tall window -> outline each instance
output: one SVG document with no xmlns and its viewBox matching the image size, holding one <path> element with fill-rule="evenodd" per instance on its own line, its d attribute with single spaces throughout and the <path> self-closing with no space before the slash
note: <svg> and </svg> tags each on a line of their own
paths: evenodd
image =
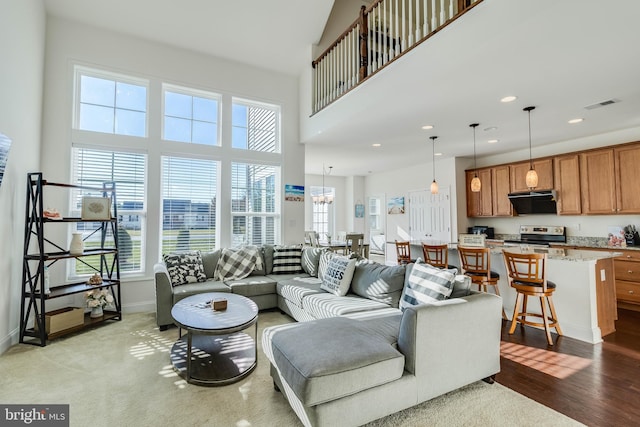
<svg viewBox="0 0 640 427">
<path fill-rule="evenodd" d="M 216 218 L 218 161 L 162 156 L 162 253 L 190 250 L 213 251 L 216 247 Z"/>
<path fill-rule="evenodd" d="M 382 199 L 375 197 L 371 197 L 369 200 L 369 229 L 377 231 L 382 229 L 382 217 L 381 215 L 382 211 L 381 207 L 382 203 Z"/>
<path fill-rule="evenodd" d="M 231 203 L 232 211 L 232 242 L 234 246 L 246 244 L 260 245 L 276 243 L 276 236 L 280 235 L 279 225 L 280 221 L 276 198 L 276 190 L 279 186 L 279 167 L 263 165 L 240 163 L 232 163 L 231 179 L 232 183 Z"/>
<path fill-rule="evenodd" d="M 320 204 L 312 203 L 312 229 L 318 233 L 321 238 L 325 238 L 327 234 L 332 234 L 333 226 L 333 211 L 332 204 L 324 203 L 318 203 Z M 311 186 L 310 191 L 311 197 L 323 195 L 334 197 L 335 193 L 335 189 L 330 187 L 323 187 Z"/>
<path fill-rule="evenodd" d="M 140 137 L 145 137 L 147 128 L 147 82 L 114 74 L 97 72 L 78 67 L 76 67 L 76 90 L 79 95 L 76 99 L 75 110 L 75 128 L 82 130 Z"/>
<path fill-rule="evenodd" d="M 253 103 L 246 101 L 234 99 L 232 111 L 232 147 L 234 148 L 265 152 L 280 152 L 279 133 L 279 125 L 280 109 L 276 106 Z"/>
<path fill-rule="evenodd" d="M 146 219 L 145 193 L 146 185 L 146 154 L 81 148 L 72 148 L 72 182 L 77 185 L 102 188 L 104 182 L 115 181 L 116 199 L 119 223 L 119 227 L 117 232 L 121 273 L 142 271 L 144 262 Z M 76 224 L 77 231 L 82 232 L 85 239 L 85 248 L 100 247 L 100 232 L 93 233 L 101 223 L 80 222 Z M 102 196 L 102 192 L 75 188 L 72 192 L 71 215 L 79 217 L 83 196 Z M 81 262 L 76 261 L 75 266 L 70 273 L 70 277 L 93 274 L 93 270 Z M 97 257 L 85 257 L 81 260 L 99 269 L 101 258 Z M 108 234 L 106 244 L 113 245 L 113 234 Z"/>
<path fill-rule="evenodd" d="M 205 92 L 165 85 L 164 92 L 163 138 L 167 140 L 210 145 L 218 145 L 219 101 L 219 95 Z"/>
</svg>

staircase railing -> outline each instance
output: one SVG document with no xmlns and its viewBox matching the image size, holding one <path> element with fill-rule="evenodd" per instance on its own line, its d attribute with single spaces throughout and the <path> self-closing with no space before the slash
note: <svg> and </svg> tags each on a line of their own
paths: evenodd
<svg viewBox="0 0 640 427">
<path fill-rule="evenodd" d="M 312 63 L 313 70 L 312 107 L 314 113 L 319 111 L 416 46 L 484 0 L 377 0 L 368 7 L 362 6 L 358 19 L 330 46 Z"/>
</svg>

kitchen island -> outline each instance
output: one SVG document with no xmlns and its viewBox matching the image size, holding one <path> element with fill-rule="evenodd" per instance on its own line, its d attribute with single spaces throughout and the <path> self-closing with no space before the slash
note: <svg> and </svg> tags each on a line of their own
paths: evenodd
<svg viewBox="0 0 640 427">
<path fill-rule="evenodd" d="M 505 309 L 510 321 L 513 313 L 517 293 L 508 284 L 506 267 L 502 253 L 503 250 L 520 253 L 543 252 L 548 253 L 547 268 L 547 278 L 557 285 L 553 298 L 560 326 L 565 336 L 595 344 L 602 341 L 602 337 L 615 331 L 615 322 L 617 313 L 613 259 L 621 254 L 615 252 L 572 249 L 538 248 L 524 246 L 506 246 L 497 242 L 489 245 L 491 249 L 491 269 L 500 274 L 499 287 Z M 459 266 L 460 262 L 455 245 L 450 245 L 449 264 Z M 531 311 L 540 311 L 539 304 L 534 299 L 530 299 L 529 304 Z"/>
</svg>

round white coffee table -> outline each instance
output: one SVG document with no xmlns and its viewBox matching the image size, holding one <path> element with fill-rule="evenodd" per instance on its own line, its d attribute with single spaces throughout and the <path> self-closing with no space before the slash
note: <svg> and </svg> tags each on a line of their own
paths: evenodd
<svg viewBox="0 0 640 427">
<path fill-rule="evenodd" d="M 171 313 L 175 323 L 180 329 L 178 341 L 173 345 L 170 357 L 174 370 L 188 382 L 196 385 L 217 386 L 233 383 L 249 375 L 257 367 L 257 331 L 258 307 L 252 300 L 240 295 L 229 293 L 204 293 L 182 299 L 173 306 Z M 212 301 L 220 298 L 227 299 L 227 309 L 222 311 L 214 311 L 211 306 Z M 254 324 L 253 336 L 243 332 Z M 187 331 L 186 338 L 182 334 L 182 328 Z"/>
</svg>

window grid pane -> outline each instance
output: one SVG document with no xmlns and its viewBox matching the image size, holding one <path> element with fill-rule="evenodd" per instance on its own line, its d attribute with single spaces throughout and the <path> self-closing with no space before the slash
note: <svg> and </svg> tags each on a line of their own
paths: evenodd
<svg viewBox="0 0 640 427">
<path fill-rule="evenodd" d="M 240 103 L 234 103 L 232 111 L 233 113 L 232 121 L 233 125 L 232 134 L 232 146 L 235 148 L 264 152 L 274 152 L 278 151 L 279 142 L 278 129 L 279 112 L 277 107 L 253 105 Z"/>
<path fill-rule="evenodd" d="M 192 95 L 164 90 L 164 140 L 210 145 L 218 145 L 218 100 L 215 94 L 210 94 L 210 97 Z"/>
<path fill-rule="evenodd" d="M 134 273 L 142 272 L 144 263 L 146 212 L 145 202 L 146 180 L 146 155 L 137 153 L 118 152 L 81 148 L 73 148 L 73 184 L 101 188 L 104 182 L 114 181 L 116 186 L 116 196 L 119 221 L 118 240 L 121 273 Z M 76 222 L 76 230 L 83 233 L 86 248 L 100 247 L 100 233 L 91 234 L 100 227 L 100 223 Z M 80 217 L 82 197 L 87 196 L 102 197 L 102 192 L 74 188 L 71 192 L 71 215 Z M 82 263 L 70 260 L 69 278 L 94 274 L 94 270 Z M 98 270 L 100 266 L 100 256 L 84 258 L 82 260 Z M 114 236 L 108 232 L 106 245 L 114 245 Z"/>
<path fill-rule="evenodd" d="M 210 251 L 216 249 L 216 216 L 218 161 L 162 156 L 162 253 L 191 250 Z"/>
<path fill-rule="evenodd" d="M 89 131 L 142 137 L 146 137 L 147 99 L 147 86 L 125 82 L 115 79 L 104 78 L 80 74 L 80 94 L 76 101 L 78 106 L 78 129 Z"/>
</svg>

